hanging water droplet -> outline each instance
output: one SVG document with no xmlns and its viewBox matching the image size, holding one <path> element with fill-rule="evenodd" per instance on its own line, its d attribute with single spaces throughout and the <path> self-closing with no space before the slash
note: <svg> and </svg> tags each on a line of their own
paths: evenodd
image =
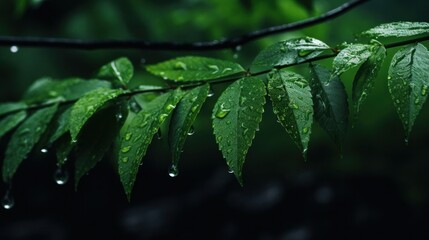
<svg viewBox="0 0 429 240">
<path fill-rule="evenodd" d="M 195 132 L 195 130 L 193 126 L 192 125 L 187 134 L 187 135 L 192 136 Z"/>
<path fill-rule="evenodd" d="M 172 164 L 169 169 L 169 176 L 172 177 L 177 177 L 179 173 L 178 167 L 177 164 Z"/>
<path fill-rule="evenodd" d="M 405 137 L 404 141 L 406 146 L 408 146 L 409 141 L 408 137 Z"/>
<path fill-rule="evenodd" d="M 116 120 L 119 121 L 123 118 L 123 115 L 121 113 L 117 113 L 116 116 Z"/>
<path fill-rule="evenodd" d="M 17 53 L 19 51 L 19 47 L 15 45 L 14 45 L 10 47 L 10 52 L 13 53 Z"/>
<path fill-rule="evenodd" d="M 234 172 L 231 168 L 230 170 L 229 168 L 228 173 L 233 174 Z"/>
<path fill-rule="evenodd" d="M 47 148 L 43 148 L 39 151 L 41 151 L 41 153 L 48 153 L 48 149 Z"/>
<path fill-rule="evenodd" d="M 4 196 L 1 202 L 3 208 L 7 210 L 8 210 L 14 207 L 15 203 L 14 198 L 12 194 L 11 188 L 9 187 L 8 191 L 7 189 Z"/>
<path fill-rule="evenodd" d="M 55 182 L 59 185 L 63 185 L 67 183 L 68 181 L 69 175 L 67 170 L 62 166 L 58 166 L 54 173 L 54 178 Z"/>
<path fill-rule="evenodd" d="M 213 97 L 215 93 L 214 92 L 212 88 L 210 87 L 209 91 L 207 95 L 207 97 Z"/>
<path fill-rule="evenodd" d="M 160 140 L 162 139 L 162 133 L 160 128 L 157 133 L 157 139 Z"/>
<path fill-rule="evenodd" d="M 146 62 L 146 59 L 145 58 L 142 58 L 141 57 L 140 62 L 143 66 Z"/>
</svg>

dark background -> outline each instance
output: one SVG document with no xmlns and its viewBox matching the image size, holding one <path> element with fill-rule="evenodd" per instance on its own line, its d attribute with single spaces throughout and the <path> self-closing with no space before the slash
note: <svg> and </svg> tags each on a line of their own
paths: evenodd
<svg viewBox="0 0 429 240">
<path fill-rule="evenodd" d="M 210 113 L 215 101 L 225 86 L 215 88 L 216 95 L 207 102 L 195 125 L 196 134 L 188 138 L 181 161 L 179 177 L 173 178 L 168 177 L 170 157 L 167 141 L 154 139 L 138 175 L 131 203 L 127 201 L 109 156 L 83 178 L 76 193 L 71 182 L 63 186 L 56 185 L 52 176 L 56 168 L 53 150 L 46 154 L 35 152 L 21 166 L 14 180 L 13 193 L 16 205 L 12 210 L 0 210 L 0 239 L 158 239 L 273 239 L 296 240 L 325 239 L 428 239 L 429 189 L 428 129 L 429 110 L 426 104 L 417 120 L 408 147 L 404 143 L 404 133 L 387 91 L 386 74 L 389 61 L 396 49 L 391 49 L 373 93 L 365 104 L 355 127 L 350 129 L 342 155 L 318 125 L 314 125 L 307 163 L 285 132 L 275 120 L 271 108 L 267 105 L 263 121 L 247 157 L 244 172 L 244 187 L 240 187 L 232 174 L 228 174 L 227 168 L 211 133 Z M 262 1 L 252 0 L 124 1 L 88 0 L 60 1 L 48 0 L 28 1 L 28 8 L 17 8 L 15 3 L 20 1 L 2 0 L 0 4 L 0 35 L 61 37 L 91 39 L 143 39 L 155 41 L 196 41 L 218 39 L 270 26 L 288 23 L 314 16 L 340 5 L 342 1 L 314 0 L 314 10 L 307 10 L 293 0 Z M 110 50 L 88 51 L 65 49 L 21 48 L 13 54 L 8 46 L 0 48 L 0 101 L 18 101 L 27 87 L 38 78 L 48 76 L 61 79 L 72 76 L 90 77 L 103 64 L 117 57 L 125 56 L 131 59 L 136 69 L 135 82 L 156 82 L 154 78 L 146 74 L 142 66 L 179 56 L 198 55 L 234 60 L 232 50 L 212 52 L 168 52 L 129 50 Z M 243 46 L 236 60 L 246 67 L 261 48 L 280 40 L 300 36 L 312 36 L 334 46 L 345 41 L 353 43 L 355 34 L 381 23 L 404 20 L 415 21 L 427 21 L 428 1 L 373 0 L 349 13 L 327 23 L 302 30 L 273 36 Z M 342 77 L 349 93 L 354 70 Z M 7 137 L 0 141 L 1 157 L 7 144 Z M 294 69 L 304 75 L 308 74 L 305 66 Z M 330 60 L 321 63 L 329 67 Z M 3 194 L 6 188 L 3 184 L 0 189 Z"/>
</svg>

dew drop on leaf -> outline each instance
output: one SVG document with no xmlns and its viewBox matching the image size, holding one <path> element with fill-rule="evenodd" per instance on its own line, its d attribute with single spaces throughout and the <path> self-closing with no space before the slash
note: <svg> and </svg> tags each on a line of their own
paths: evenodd
<svg viewBox="0 0 429 240">
<path fill-rule="evenodd" d="M 234 171 L 230 169 L 229 168 L 228 173 L 233 174 L 234 172 Z"/>
<path fill-rule="evenodd" d="M 133 99 L 129 101 L 129 106 L 130 110 L 134 113 L 137 113 L 141 111 L 142 109 L 140 105 Z"/>
<path fill-rule="evenodd" d="M 39 151 L 42 153 L 48 153 L 48 149 L 47 148 L 43 148 Z"/>
<path fill-rule="evenodd" d="M 58 166 L 54 173 L 54 178 L 55 182 L 59 185 L 63 185 L 67 183 L 69 178 L 69 175 L 67 170 L 62 166 Z"/>
<path fill-rule="evenodd" d="M 222 103 L 216 112 L 215 116 L 220 119 L 224 118 L 228 115 L 231 110 L 232 109 L 230 109 L 226 107 L 225 107 L 224 103 Z"/>
</svg>

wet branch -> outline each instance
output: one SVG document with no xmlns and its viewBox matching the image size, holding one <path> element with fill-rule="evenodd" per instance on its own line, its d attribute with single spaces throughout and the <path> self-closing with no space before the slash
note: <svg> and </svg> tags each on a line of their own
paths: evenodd
<svg viewBox="0 0 429 240">
<path fill-rule="evenodd" d="M 154 42 L 142 40 L 90 40 L 74 39 L 56 38 L 32 37 L 0 36 L 0 46 L 12 46 L 42 48 L 58 48 L 88 50 L 111 49 L 130 49 L 151 50 L 166 51 L 170 50 L 183 51 L 202 51 L 226 49 L 232 49 L 236 47 L 261 38 L 280 33 L 301 29 L 315 25 L 335 18 L 370 0 L 352 0 L 319 16 L 288 24 L 270 27 L 241 35 L 241 36 L 216 40 L 201 42 L 184 43 L 176 42 Z"/>
</svg>

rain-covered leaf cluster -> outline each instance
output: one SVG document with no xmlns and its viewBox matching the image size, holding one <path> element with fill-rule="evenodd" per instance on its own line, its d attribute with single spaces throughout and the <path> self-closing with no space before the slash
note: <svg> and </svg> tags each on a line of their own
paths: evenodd
<svg viewBox="0 0 429 240">
<path fill-rule="evenodd" d="M 349 114 L 354 122 L 373 89 L 379 72 L 386 58 L 387 50 L 380 38 L 393 37 L 397 38 L 429 33 L 429 23 L 398 22 L 380 25 L 361 34 L 361 43 L 345 44 L 338 48 L 331 47 L 320 40 L 308 37 L 286 40 L 276 43 L 261 51 L 247 69 L 238 63 L 205 57 L 188 56 L 172 59 L 145 67 L 148 72 L 162 79 L 168 87 L 152 89 L 129 85 L 134 75 L 134 67 L 127 58 L 116 59 L 101 67 L 93 79 L 70 78 L 62 80 L 44 78 L 36 81 L 30 86 L 20 102 L 0 104 L 0 137 L 7 137 L 8 142 L 2 163 L 2 177 L 4 182 L 10 183 L 19 167 L 34 151 L 56 151 L 58 169 L 55 174 L 58 184 L 67 183 L 68 175 L 63 168 L 65 164 L 74 164 L 74 181 L 76 188 L 81 179 L 108 153 L 115 159 L 118 174 L 128 198 L 130 198 L 140 166 L 153 139 L 163 126 L 168 128 L 168 138 L 172 159 L 169 174 L 173 177 L 178 176 L 180 155 L 186 144 L 186 138 L 193 134 L 193 125 L 207 98 L 213 95 L 211 87 L 216 84 L 229 84 L 223 92 L 219 94 L 214 106 L 205 106 L 212 109 L 212 126 L 215 139 L 230 171 L 234 173 L 239 183 L 243 183 L 243 168 L 247 154 L 258 131 L 266 107 L 271 108 L 286 133 L 306 158 L 314 121 L 321 126 L 339 147 L 344 140 L 349 126 Z M 388 87 L 395 108 L 404 127 L 407 139 L 429 92 L 429 52 L 423 44 L 416 42 L 401 47 L 393 56 L 388 73 Z M 357 67 L 350 99 L 341 79 L 341 75 Z M 309 64 L 305 71 L 298 73 L 285 68 L 299 64 Z M 331 67 L 319 65 L 314 61 L 335 56 Z"/>
</svg>

